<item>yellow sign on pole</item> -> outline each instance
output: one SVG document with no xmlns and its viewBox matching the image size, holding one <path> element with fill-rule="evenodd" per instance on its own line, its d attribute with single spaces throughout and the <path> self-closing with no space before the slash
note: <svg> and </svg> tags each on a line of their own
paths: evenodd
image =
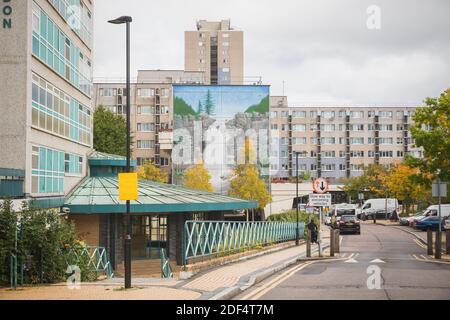
<svg viewBox="0 0 450 320">
<path fill-rule="evenodd" d="M 121 201 L 132 200 L 138 200 L 138 177 L 137 173 L 123 173 L 119 174 L 119 198 Z"/>
</svg>

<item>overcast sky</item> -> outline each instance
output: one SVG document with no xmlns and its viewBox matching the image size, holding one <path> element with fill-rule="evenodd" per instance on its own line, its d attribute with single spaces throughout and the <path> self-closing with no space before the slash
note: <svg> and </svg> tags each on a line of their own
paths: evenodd
<svg viewBox="0 0 450 320">
<path fill-rule="evenodd" d="M 413 105 L 420 104 L 426 96 L 437 96 L 450 86 L 450 0 L 440 0 L 248 0 L 95 0 L 95 30 L 94 77 L 124 77 L 125 45 L 125 27 L 110 25 L 106 21 L 121 15 L 131 15 L 134 20 L 132 27 L 132 73 L 134 77 L 137 69 L 184 69 L 184 30 L 194 30 L 198 19 L 218 20 L 230 18 L 233 27 L 244 31 L 244 63 L 246 76 L 262 76 L 264 84 L 271 84 L 271 95 L 283 94 L 283 83 L 291 106 L 307 104 L 402 104 Z M 369 30 L 367 26 L 367 8 L 371 5 L 377 5 L 381 10 L 381 30 Z"/>
</svg>

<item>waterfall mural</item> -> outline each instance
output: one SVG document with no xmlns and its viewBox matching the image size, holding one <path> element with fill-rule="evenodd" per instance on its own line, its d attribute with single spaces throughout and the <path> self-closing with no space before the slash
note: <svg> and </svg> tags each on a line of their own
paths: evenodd
<svg viewBox="0 0 450 320">
<path fill-rule="evenodd" d="M 173 165 L 174 182 L 178 185 L 182 183 L 183 172 L 192 165 L 203 162 L 210 173 L 212 177 L 211 181 L 216 192 L 227 193 L 229 186 L 229 179 L 233 169 L 237 164 L 251 163 L 257 165 L 260 169 L 262 176 L 269 177 L 269 136 L 270 132 L 269 107 L 270 86 L 196 86 L 174 85 L 174 134 Z M 245 151 L 245 142 L 247 138 L 251 149 L 247 157 Z"/>
</svg>

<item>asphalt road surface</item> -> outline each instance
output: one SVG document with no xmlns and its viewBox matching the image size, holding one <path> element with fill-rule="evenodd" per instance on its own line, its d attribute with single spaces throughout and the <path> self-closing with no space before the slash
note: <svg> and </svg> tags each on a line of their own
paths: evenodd
<svg viewBox="0 0 450 320">
<path fill-rule="evenodd" d="M 366 222 L 362 224 L 361 235 L 344 235 L 341 245 L 340 261 L 324 261 L 303 263 L 281 272 L 251 288 L 235 298 L 237 300 L 302 300 L 339 299 L 343 300 L 376 299 L 450 299 L 450 264 L 429 262 L 425 248 L 417 242 L 413 236 L 395 228 L 376 225 Z"/>
</svg>

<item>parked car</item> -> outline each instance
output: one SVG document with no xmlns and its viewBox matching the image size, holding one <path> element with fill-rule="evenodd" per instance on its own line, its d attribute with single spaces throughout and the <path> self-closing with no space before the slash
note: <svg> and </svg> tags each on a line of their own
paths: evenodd
<svg viewBox="0 0 450 320">
<path fill-rule="evenodd" d="M 439 214 L 438 209 L 439 211 L 439 206 L 437 205 L 430 205 L 422 214 L 422 215 L 417 216 L 410 220 L 410 226 L 413 227 L 420 221 L 427 217 L 438 216 Z M 442 204 L 441 207 L 441 217 L 444 218 L 450 216 L 450 204 Z"/>
<path fill-rule="evenodd" d="M 400 224 L 405 226 L 409 226 L 412 221 L 416 218 L 423 215 L 424 211 L 422 211 L 408 217 L 403 217 L 399 219 Z"/>
<path fill-rule="evenodd" d="M 439 217 L 437 216 L 429 216 L 420 220 L 415 224 L 415 228 L 420 230 L 425 231 L 429 229 L 434 230 L 438 230 L 439 228 Z M 441 230 L 443 231 L 445 226 L 445 221 L 449 219 L 448 215 L 447 217 L 442 218 L 441 226 Z"/>
<path fill-rule="evenodd" d="M 365 202 L 361 209 L 360 217 L 362 220 L 373 219 L 374 215 L 378 219 L 382 219 L 389 218 L 397 213 L 398 205 L 398 200 L 393 198 L 386 199 L 384 198 L 380 198 L 378 199 L 370 199 Z M 385 211 L 387 206 L 387 212 Z"/>
<path fill-rule="evenodd" d="M 360 222 L 357 218 L 356 215 L 344 215 L 340 217 L 340 220 L 336 222 L 336 227 L 339 228 L 340 232 L 343 233 L 347 233 L 360 234 L 361 231 L 360 226 Z"/>
</svg>

